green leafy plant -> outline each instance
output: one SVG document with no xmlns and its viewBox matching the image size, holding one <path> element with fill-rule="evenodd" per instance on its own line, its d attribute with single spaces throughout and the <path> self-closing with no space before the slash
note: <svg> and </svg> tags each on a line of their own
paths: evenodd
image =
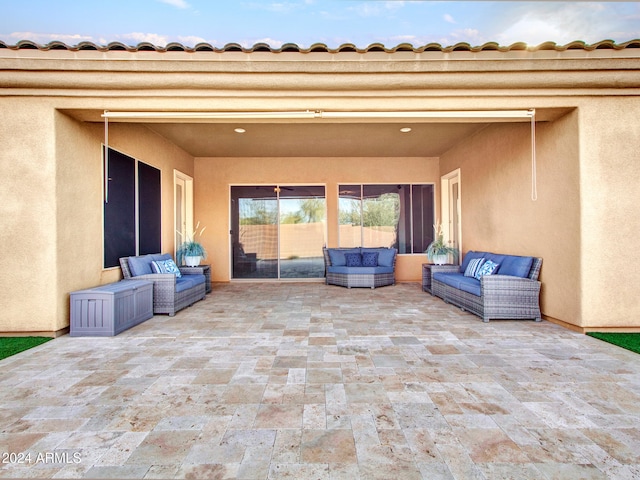
<svg viewBox="0 0 640 480">
<path fill-rule="evenodd" d="M 426 253 L 429 260 L 433 261 L 435 256 L 444 255 L 452 255 L 457 260 L 459 253 L 457 249 L 451 246 L 449 242 L 444 242 L 444 231 L 442 226 L 439 222 L 434 225 L 435 238 L 429 245 L 427 248 Z"/>
<path fill-rule="evenodd" d="M 205 248 L 200 242 L 196 241 L 196 237 L 201 237 L 206 227 L 206 226 L 199 230 L 200 223 L 199 221 L 191 235 L 187 235 L 184 241 L 177 249 L 177 258 L 178 264 L 182 264 L 184 257 L 191 256 L 201 256 L 203 259 L 207 257 L 207 253 Z M 177 233 L 182 236 L 181 232 Z"/>
</svg>

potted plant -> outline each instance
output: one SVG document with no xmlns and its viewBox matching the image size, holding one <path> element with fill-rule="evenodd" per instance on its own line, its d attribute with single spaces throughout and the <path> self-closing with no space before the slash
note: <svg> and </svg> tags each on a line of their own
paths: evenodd
<svg viewBox="0 0 640 480">
<path fill-rule="evenodd" d="M 207 257 L 207 252 L 202 244 L 195 240 L 197 236 L 201 236 L 206 227 L 203 227 L 198 233 L 200 222 L 198 222 L 193 233 L 184 240 L 177 250 L 177 259 L 179 266 L 183 263 L 188 266 L 194 267 L 199 265 L 201 260 Z M 182 235 L 179 231 L 178 234 Z"/>
<path fill-rule="evenodd" d="M 426 251 L 428 259 L 437 265 L 441 265 L 446 263 L 450 254 L 456 260 L 459 254 L 457 249 L 444 242 L 444 233 L 442 225 L 439 222 L 434 225 L 435 238 L 429 245 Z"/>
</svg>

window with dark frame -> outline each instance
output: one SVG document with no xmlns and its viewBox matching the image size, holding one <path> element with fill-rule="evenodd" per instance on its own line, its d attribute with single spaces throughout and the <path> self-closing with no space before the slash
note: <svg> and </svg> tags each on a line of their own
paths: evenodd
<svg viewBox="0 0 640 480">
<path fill-rule="evenodd" d="M 400 254 L 423 253 L 434 238 L 434 186 L 430 184 L 353 184 L 339 186 L 339 247 L 396 247 Z"/>
<path fill-rule="evenodd" d="M 115 150 L 110 148 L 105 162 L 104 203 L 104 268 L 118 267 L 120 257 L 161 252 L 161 174 L 160 170 Z"/>
</svg>

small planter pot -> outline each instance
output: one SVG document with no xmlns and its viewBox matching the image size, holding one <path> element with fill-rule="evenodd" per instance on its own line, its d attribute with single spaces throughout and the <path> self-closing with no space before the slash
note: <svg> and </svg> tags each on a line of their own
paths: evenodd
<svg viewBox="0 0 640 480">
<path fill-rule="evenodd" d="M 432 258 L 433 263 L 437 265 L 442 265 L 446 264 L 448 259 L 448 255 L 444 254 L 445 255 L 433 255 Z"/>
<path fill-rule="evenodd" d="M 184 259 L 186 266 L 193 267 L 199 266 L 202 257 L 200 256 L 185 256 Z"/>
</svg>

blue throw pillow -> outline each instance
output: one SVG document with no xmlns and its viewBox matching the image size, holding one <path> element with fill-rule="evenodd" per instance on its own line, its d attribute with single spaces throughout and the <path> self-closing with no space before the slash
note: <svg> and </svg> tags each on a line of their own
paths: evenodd
<svg viewBox="0 0 640 480">
<path fill-rule="evenodd" d="M 378 252 L 363 252 L 362 255 L 362 266 L 365 267 L 377 267 L 378 265 L 378 256 L 379 256 Z"/>
<path fill-rule="evenodd" d="M 482 276 L 486 275 L 490 275 L 494 274 L 497 270 L 500 265 L 490 260 L 486 260 L 480 268 L 476 274 L 475 278 L 480 280 Z"/>
<path fill-rule="evenodd" d="M 483 258 L 485 257 L 486 253 L 487 252 L 468 251 L 464 256 L 460 270 L 461 273 L 464 273 L 469 263 L 472 259 Z"/>
<path fill-rule="evenodd" d="M 482 266 L 484 262 L 484 258 L 477 258 L 471 260 L 468 264 L 464 272 L 464 277 L 471 277 L 475 278 L 478 272 Z"/>
<path fill-rule="evenodd" d="M 177 277 L 181 277 L 181 273 L 179 269 L 173 260 L 169 259 L 170 260 L 158 260 L 152 262 L 152 266 L 155 273 L 168 274 L 173 274 Z"/>
<path fill-rule="evenodd" d="M 361 267 L 362 265 L 362 255 L 359 253 L 345 253 L 346 265 L 348 267 Z"/>
</svg>

